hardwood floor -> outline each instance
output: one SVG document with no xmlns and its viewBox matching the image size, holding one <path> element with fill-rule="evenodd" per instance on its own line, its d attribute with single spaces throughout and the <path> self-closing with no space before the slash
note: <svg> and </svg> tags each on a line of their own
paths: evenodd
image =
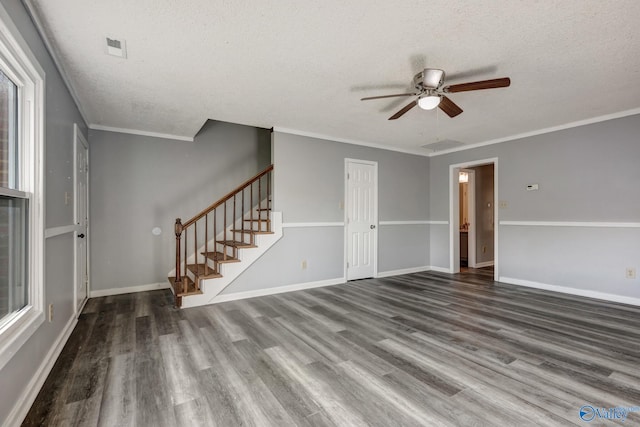
<svg viewBox="0 0 640 427">
<path fill-rule="evenodd" d="M 640 407 L 640 308 L 494 283 L 489 272 L 480 270 L 453 275 L 429 272 L 379 279 L 361 280 L 342 285 L 183 310 L 173 309 L 170 291 L 157 291 L 91 299 L 23 425 L 70 426 L 239 426 L 336 426 L 359 425 L 390 426 L 508 426 L 583 425 L 578 411 L 584 404 L 597 408 Z M 590 425 L 640 425 L 640 412 L 631 412 L 625 422 L 595 419 Z"/>
</svg>

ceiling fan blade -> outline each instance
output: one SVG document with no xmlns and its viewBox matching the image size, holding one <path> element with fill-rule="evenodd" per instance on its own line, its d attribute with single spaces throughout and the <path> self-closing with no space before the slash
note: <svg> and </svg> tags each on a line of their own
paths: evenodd
<svg viewBox="0 0 640 427">
<path fill-rule="evenodd" d="M 450 117 L 452 118 L 462 113 L 463 111 L 461 108 L 447 97 L 443 95 L 441 98 L 441 103 L 437 106 L 443 111 Z"/>
<path fill-rule="evenodd" d="M 394 120 L 399 118 L 411 109 L 417 105 L 417 101 L 415 100 L 408 104 L 388 119 L 389 120 Z"/>
<path fill-rule="evenodd" d="M 361 101 L 377 99 L 389 98 L 393 97 L 412 96 L 417 96 L 417 94 L 413 93 L 406 93 L 404 94 L 395 94 L 389 95 L 377 96 L 361 98 Z"/>
<path fill-rule="evenodd" d="M 502 78 L 488 80 L 456 84 L 444 87 L 443 91 L 450 93 L 478 90 L 487 89 L 506 87 L 510 86 L 510 78 L 506 77 Z"/>
</svg>

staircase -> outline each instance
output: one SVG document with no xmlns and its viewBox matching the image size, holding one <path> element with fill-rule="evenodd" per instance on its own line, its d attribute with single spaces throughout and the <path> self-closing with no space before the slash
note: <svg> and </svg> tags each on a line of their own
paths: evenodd
<svg viewBox="0 0 640 427">
<path fill-rule="evenodd" d="M 175 268 L 170 274 L 169 280 L 174 294 L 176 307 L 187 307 L 208 304 L 223 290 L 282 236 L 281 215 L 271 211 L 271 183 L 273 164 L 230 192 L 219 200 L 184 223 L 179 217 L 175 223 L 176 251 Z"/>
</svg>

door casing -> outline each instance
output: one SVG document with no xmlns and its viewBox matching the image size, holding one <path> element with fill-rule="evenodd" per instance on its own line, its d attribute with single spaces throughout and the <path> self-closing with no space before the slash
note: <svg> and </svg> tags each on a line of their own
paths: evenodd
<svg viewBox="0 0 640 427">
<path fill-rule="evenodd" d="M 74 187 L 74 223 L 75 227 L 74 236 L 74 307 L 76 315 L 79 315 L 89 297 L 90 291 L 90 285 L 89 281 L 90 273 L 89 250 L 90 246 L 89 241 L 90 236 L 89 229 L 89 148 L 88 143 L 77 124 L 74 124 L 74 177 L 73 181 Z M 85 205 L 85 218 L 81 218 L 81 208 L 79 205 L 81 202 L 79 181 L 80 173 L 86 174 L 84 194 Z M 78 162 L 78 157 L 80 150 L 86 150 L 86 164 L 81 173 Z M 84 243 L 85 249 L 83 254 L 79 252 L 78 234 L 85 234 Z M 85 298 L 79 302 L 79 289 L 83 281 L 85 282 L 86 292 Z M 79 271 L 82 267 L 81 256 L 84 256 L 84 272 Z M 81 279 L 84 274 L 85 278 Z"/>
<path fill-rule="evenodd" d="M 499 275 L 499 203 L 498 168 L 498 158 L 485 159 L 450 165 L 449 170 L 449 262 L 449 272 L 453 274 L 460 272 L 460 255 L 459 212 L 460 208 L 459 203 L 459 173 L 462 169 L 489 164 L 494 164 L 494 267 L 494 280 L 498 281 Z"/>
<path fill-rule="evenodd" d="M 357 159 L 345 158 L 344 179 L 344 202 L 343 204 L 344 212 L 344 274 L 345 280 L 349 280 L 348 267 L 348 261 L 349 257 L 348 250 L 349 228 L 348 208 L 349 206 L 348 181 L 349 167 L 353 163 L 369 165 L 373 167 L 374 179 L 374 188 L 373 213 L 372 215 L 374 228 L 373 231 L 373 272 L 372 277 L 377 277 L 378 271 L 378 231 L 379 227 L 378 220 L 378 163 L 374 161 L 361 160 Z"/>
</svg>

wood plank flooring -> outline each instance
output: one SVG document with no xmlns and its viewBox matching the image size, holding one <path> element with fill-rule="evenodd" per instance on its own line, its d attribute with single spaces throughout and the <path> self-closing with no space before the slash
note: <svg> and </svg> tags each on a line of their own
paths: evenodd
<svg viewBox="0 0 640 427">
<path fill-rule="evenodd" d="M 470 269 L 456 276 L 431 272 L 349 282 L 348 284 L 183 310 L 173 309 L 170 291 L 157 291 L 90 299 L 74 331 L 23 424 L 29 426 L 287 426 L 537 426 L 582 425 L 578 410 L 584 405 L 600 408 L 640 406 L 640 308 L 496 283 L 491 280 L 491 272 Z M 595 419 L 589 425 L 640 425 L 640 412 L 631 412 L 625 422 Z"/>
</svg>

